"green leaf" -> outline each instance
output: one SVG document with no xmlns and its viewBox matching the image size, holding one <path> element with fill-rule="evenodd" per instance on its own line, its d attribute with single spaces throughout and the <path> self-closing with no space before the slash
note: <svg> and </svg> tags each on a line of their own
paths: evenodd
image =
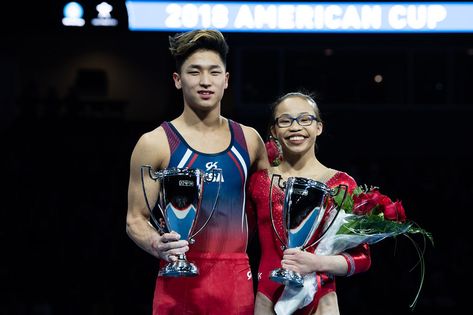
<svg viewBox="0 0 473 315">
<path fill-rule="evenodd" d="M 381 233 L 392 233 L 396 235 L 402 234 L 408 232 L 411 227 L 412 223 L 402 223 L 394 221 L 385 220 L 382 213 L 377 215 L 361 216 L 354 216 L 350 217 L 349 221 L 341 226 L 337 234 L 348 234 L 371 235 Z"/>
<path fill-rule="evenodd" d="M 345 212 L 350 213 L 352 212 L 354 203 L 352 195 L 344 188 L 341 188 L 340 190 L 333 198 L 337 206 L 341 206 L 341 209 L 345 210 Z M 346 196 L 344 200 L 343 199 L 344 195 L 346 190 Z"/>
</svg>

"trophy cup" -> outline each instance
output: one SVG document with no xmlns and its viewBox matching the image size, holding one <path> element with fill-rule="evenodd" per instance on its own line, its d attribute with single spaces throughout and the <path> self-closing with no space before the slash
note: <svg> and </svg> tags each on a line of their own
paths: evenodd
<svg viewBox="0 0 473 315">
<path fill-rule="evenodd" d="M 191 244 L 195 242 L 194 237 L 203 230 L 214 213 L 219 195 L 220 187 L 220 180 L 218 184 L 215 201 L 209 214 L 205 221 L 200 228 L 196 227 L 200 214 L 204 183 L 211 182 L 212 180 L 221 176 L 222 169 L 214 169 L 208 172 L 205 172 L 199 169 L 183 168 L 170 168 L 155 172 L 150 165 L 145 165 L 141 167 L 141 178 L 145 201 L 150 213 L 151 224 L 157 229 L 160 234 L 167 233 L 174 231 L 181 235 L 181 239 L 186 240 Z M 179 277 L 188 277 L 197 276 L 199 273 L 197 266 L 187 260 L 185 254 L 179 254 L 177 262 L 170 262 L 159 271 L 158 276 Z M 146 191 L 145 176 L 146 171 L 152 181 L 159 182 L 159 191 L 153 191 L 155 203 L 153 207 Z"/>
<path fill-rule="evenodd" d="M 298 177 L 289 177 L 287 181 L 281 185 L 281 175 L 272 175 L 269 196 L 269 200 L 271 223 L 277 237 L 282 245 L 282 249 L 291 248 L 300 248 L 303 250 L 315 245 L 319 242 L 334 221 L 340 210 L 340 206 L 336 206 L 336 213 L 330 222 L 324 223 L 325 230 L 319 232 L 319 227 L 324 217 L 328 210 L 327 206 L 330 199 L 344 191 L 343 199 L 340 204 L 343 204 L 347 191 L 347 185 L 340 185 L 333 189 L 321 182 L 306 178 Z M 282 225 L 283 236 L 278 231 L 273 218 L 272 195 L 273 182 L 277 178 L 277 185 L 284 190 L 284 201 L 282 213 Z M 304 282 L 303 278 L 299 273 L 282 268 L 279 268 L 272 271 L 270 275 L 271 280 L 287 285 L 297 287 L 302 287 Z"/>
</svg>

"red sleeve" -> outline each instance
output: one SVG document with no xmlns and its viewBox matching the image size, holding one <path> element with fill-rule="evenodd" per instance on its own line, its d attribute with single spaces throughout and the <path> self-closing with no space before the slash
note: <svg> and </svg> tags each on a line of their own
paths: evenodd
<svg viewBox="0 0 473 315">
<path fill-rule="evenodd" d="M 346 259 L 348 267 L 347 274 L 346 276 L 351 276 L 351 275 L 367 271 L 371 265 L 371 259 L 369 245 L 365 243 L 344 252 L 340 254 Z M 357 184 L 355 180 L 351 176 L 344 172 L 339 172 L 338 176 L 336 179 L 336 184 L 343 184 L 348 186 L 348 192 L 351 193 L 356 188 Z"/>
<path fill-rule="evenodd" d="M 371 264 L 370 250 L 368 244 L 362 244 L 341 254 L 346 260 L 348 265 L 347 276 L 351 276 L 351 275 L 367 271 L 370 268 Z"/>
<path fill-rule="evenodd" d="M 247 194 L 245 206 L 246 215 L 247 215 L 249 239 L 253 239 L 252 238 L 255 234 L 257 230 L 257 226 L 256 207 L 254 203 L 253 195 L 255 182 L 256 181 L 257 173 L 253 173 L 248 182 L 247 187 Z"/>
</svg>

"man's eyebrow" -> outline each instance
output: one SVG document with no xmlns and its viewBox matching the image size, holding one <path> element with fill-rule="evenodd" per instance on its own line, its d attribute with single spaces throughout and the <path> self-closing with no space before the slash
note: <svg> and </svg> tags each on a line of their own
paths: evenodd
<svg viewBox="0 0 473 315">
<path fill-rule="evenodd" d="M 222 66 L 217 64 L 208 66 L 204 66 L 199 64 L 191 64 L 187 67 L 190 68 L 194 68 L 201 69 L 205 68 L 214 69 L 222 69 Z"/>
</svg>

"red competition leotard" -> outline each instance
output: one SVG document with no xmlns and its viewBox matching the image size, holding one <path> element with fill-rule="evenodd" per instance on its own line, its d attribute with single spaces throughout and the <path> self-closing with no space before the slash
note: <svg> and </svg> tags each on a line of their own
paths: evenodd
<svg viewBox="0 0 473 315">
<path fill-rule="evenodd" d="M 270 271 L 281 267 L 281 262 L 283 255 L 280 241 L 277 237 L 272 226 L 269 205 L 269 190 L 271 181 L 266 170 L 261 170 L 254 173 L 250 179 L 248 189 L 248 195 L 247 210 L 250 213 L 256 211 L 257 225 L 261 249 L 261 258 L 259 268 L 259 273 L 258 292 L 262 293 L 275 304 L 283 292 L 284 285 L 269 279 Z M 364 244 L 342 253 L 348 264 L 348 276 L 368 270 L 371 262 L 368 244 Z M 315 297 L 311 303 L 305 307 L 295 312 L 295 314 L 312 314 L 316 309 L 320 298 L 330 292 L 335 290 L 335 280 L 333 276 L 325 274 L 317 274 L 318 288 Z M 282 209 L 284 201 L 284 191 L 275 184 L 272 189 L 273 193 L 273 218 L 275 222 L 280 222 L 280 224 L 275 224 L 282 226 Z M 338 171 L 325 184 L 332 188 L 340 184 L 344 184 L 348 186 L 348 191 L 351 193 L 356 186 L 354 179 L 346 173 Z M 315 247 L 306 250 L 313 252 Z"/>
<path fill-rule="evenodd" d="M 153 315 L 170 314 L 209 314 L 252 315 L 254 310 L 254 296 L 252 275 L 246 250 L 248 241 L 248 225 L 245 208 L 247 176 L 250 165 L 250 160 L 243 131 L 239 124 L 229 120 L 229 127 L 231 135 L 231 141 L 227 149 L 219 153 L 209 154 L 196 151 L 189 145 L 172 124 L 166 122 L 162 124 L 167 137 L 171 152 L 171 157 L 168 167 L 197 168 L 207 172 L 215 168 L 222 169 L 222 176 L 215 176 L 211 182 L 204 183 L 203 197 L 197 226 L 201 227 L 215 204 L 215 196 L 219 190 L 217 206 L 209 222 L 195 238 L 195 243 L 191 245 L 186 258 L 195 264 L 199 270 L 199 275 L 195 277 L 157 277 L 153 303 Z M 160 268 L 167 263 L 161 260 Z"/>
</svg>

